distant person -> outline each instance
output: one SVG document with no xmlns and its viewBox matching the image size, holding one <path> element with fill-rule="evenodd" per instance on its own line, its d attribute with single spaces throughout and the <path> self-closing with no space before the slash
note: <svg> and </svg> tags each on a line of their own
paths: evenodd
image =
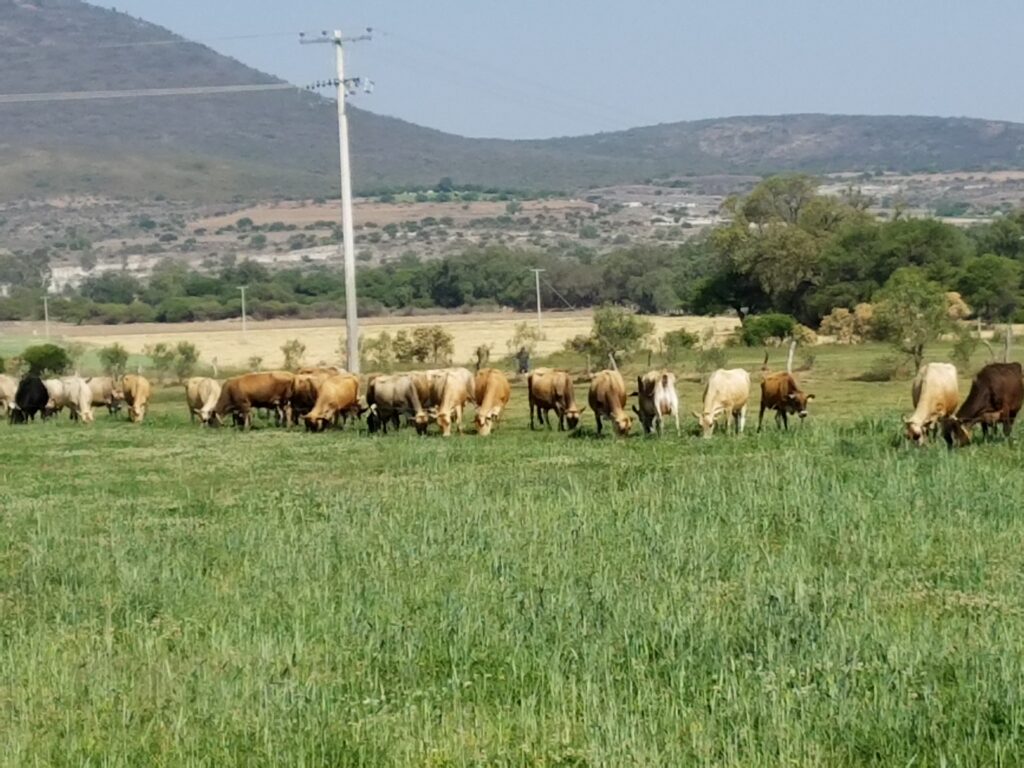
<svg viewBox="0 0 1024 768">
<path fill-rule="evenodd" d="M 529 352 L 525 347 L 521 347 L 515 356 L 518 364 L 518 374 L 528 374 L 530 370 L 530 359 Z"/>
</svg>

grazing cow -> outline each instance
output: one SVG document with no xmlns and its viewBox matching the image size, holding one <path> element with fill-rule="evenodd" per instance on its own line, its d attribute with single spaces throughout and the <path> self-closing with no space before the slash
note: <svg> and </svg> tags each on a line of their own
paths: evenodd
<svg viewBox="0 0 1024 768">
<path fill-rule="evenodd" d="M 149 380 L 140 375 L 130 374 L 123 377 L 121 386 L 128 409 L 129 420 L 133 423 L 142 423 L 147 411 L 152 389 Z"/>
<path fill-rule="evenodd" d="M 596 374 L 592 380 L 588 395 L 588 402 L 595 416 L 598 436 L 602 431 L 602 417 L 608 418 L 613 422 L 617 435 L 624 436 L 630 432 L 632 425 L 632 418 L 626 411 L 627 396 L 625 384 L 622 375 L 616 370 L 603 370 Z"/>
<path fill-rule="evenodd" d="M 6 375 L 0 375 L 0 407 L 9 417 L 14 407 L 16 400 L 16 395 L 19 382 L 13 377 Z"/>
<path fill-rule="evenodd" d="M 289 425 L 291 420 L 291 401 L 295 378 L 290 372 L 276 371 L 272 372 L 250 373 L 229 379 L 223 385 L 213 413 L 221 420 L 229 413 L 235 416 L 236 424 L 245 429 L 251 428 L 252 418 L 251 413 L 254 408 L 266 408 L 274 411 L 283 425 Z"/>
<path fill-rule="evenodd" d="M 734 422 L 735 435 L 741 434 L 744 428 L 750 391 L 750 375 L 745 369 L 718 369 L 711 374 L 704 391 L 703 400 L 703 412 L 692 414 L 699 420 L 703 437 L 708 438 L 712 436 L 717 419 L 723 413 L 726 417 L 726 429 L 730 416 Z"/>
<path fill-rule="evenodd" d="M 911 416 L 904 418 L 906 438 L 919 445 L 925 443 L 927 433 L 934 432 L 945 418 L 954 414 L 959 400 L 959 389 L 957 371 L 954 365 L 946 363 L 930 363 L 921 366 L 912 386 L 912 399 L 915 410 Z"/>
<path fill-rule="evenodd" d="M 788 430 L 788 415 L 797 414 L 802 421 L 808 414 L 807 405 L 816 396 L 804 392 L 800 389 L 794 377 L 788 372 L 781 372 L 771 373 L 763 366 L 761 385 L 761 399 L 758 426 L 758 432 L 762 430 L 763 417 L 766 410 L 770 409 L 776 411 L 776 421 Z"/>
<path fill-rule="evenodd" d="M 305 417 L 306 427 L 308 431 L 320 432 L 325 430 L 329 424 L 334 424 L 341 415 L 359 407 L 359 381 L 357 377 L 350 374 L 341 374 L 327 377 L 322 381 L 318 389 L 318 397 L 313 407 Z"/>
<path fill-rule="evenodd" d="M 93 377 L 86 380 L 91 392 L 91 406 L 106 406 L 109 415 L 113 415 L 120 410 L 124 399 L 124 395 L 120 388 L 120 382 L 111 377 Z"/>
<path fill-rule="evenodd" d="M 45 379 L 43 383 L 48 392 L 48 401 L 43 411 L 44 418 L 48 418 L 61 412 L 66 405 L 66 400 L 64 392 L 64 385 L 61 379 Z"/>
<path fill-rule="evenodd" d="M 190 419 L 193 423 L 198 415 L 201 424 L 207 425 L 214 416 L 213 412 L 221 392 L 221 383 L 214 379 L 205 377 L 192 377 L 187 380 L 185 384 L 186 397 L 190 415 Z"/>
<path fill-rule="evenodd" d="M 415 382 L 411 375 L 383 375 L 372 378 L 368 386 L 366 399 L 369 407 L 368 428 L 370 432 L 382 431 L 386 434 L 389 422 L 397 430 L 401 415 L 411 416 L 418 432 L 422 434 L 429 424 L 429 419 L 421 403 Z"/>
<path fill-rule="evenodd" d="M 466 368 L 455 368 L 444 371 L 443 387 L 440 404 L 430 411 L 428 415 L 437 422 L 441 430 L 442 435 L 446 437 L 451 435 L 451 429 L 454 422 L 459 434 L 463 432 L 462 418 L 465 404 L 474 400 L 475 386 L 472 374 Z"/>
<path fill-rule="evenodd" d="M 295 376 L 291 399 L 292 418 L 294 424 L 298 424 L 300 419 L 305 417 L 314 407 L 317 401 L 320 386 L 331 374 L 318 370 L 308 373 L 300 373 Z"/>
<path fill-rule="evenodd" d="M 475 425 L 479 436 L 487 436 L 498 423 L 500 417 L 510 398 L 510 386 L 505 374 L 495 368 L 484 368 L 477 373 L 474 383 L 477 409 L 475 417 Z"/>
<path fill-rule="evenodd" d="M 667 370 L 651 371 L 637 378 L 637 392 L 639 407 L 635 406 L 632 408 L 639 418 L 645 433 L 650 434 L 654 428 L 662 435 L 665 417 L 670 415 L 674 417 L 677 436 L 680 432 L 679 401 L 675 386 L 675 375 Z"/>
<path fill-rule="evenodd" d="M 989 428 L 1001 423 L 1006 437 L 1010 437 L 1014 422 L 1024 400 L 1024 372 L 1020 363 L 991 363 L 982 368 L 975 377 L 967 397 L 956 413 L 943 421 L 943 432 L 947 445 L 968 445 L 971 439 L 971 428 L 976 424 L 981 423 L 984 438 L 988 438 Z"/>
<path fill-rule="evenodd" d="M 84 423 L 90 423 L 94 421 L 94 414 L 92 410 L 92 391 L 85 379 L 77 376 L 61 378 L 63 404 L 69 408 L 72 420 L 80 420 Z"/>
<path fill-rule="evenodd" d="M 444 369 L 433 369 L 435 370 L 416 371 L 409 374 L 416 389 L 418 398 L 423 409 L 427 410 L 438 407 L 442 399 L 446 377 Z"/>
<path fill-rule="evenodd" d="M 34 420 L 36 413 L 44 413 L 51 396 L 44 383 L 38 376 L 30 375 L 22 379 L 19 383 L 15 393 L 14 404 L 9 413 L 9 419 L 12 424 L 23 423 Z"/>
<path fill-rule="evenodd" d="M 528 391 L 530 414 L 530 428 L 534 429 L 534 411 L 541 424 L 547 424 L 550 429 L 549 412 L 553 409 L 558 417 L 559 430 L 564 431 L 567 425 L 570 430 L 576 429 L 581 415 L 584 409 L 576 406 L 573 380 L 568 371 L 545 368 L 537 368 L 528 375 Z"/>
</svg>

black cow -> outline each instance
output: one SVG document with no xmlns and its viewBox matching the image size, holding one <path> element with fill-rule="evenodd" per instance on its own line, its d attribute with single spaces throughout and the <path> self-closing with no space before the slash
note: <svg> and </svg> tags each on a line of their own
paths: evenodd
<svg viewBox="0 0 1024 768">
<path fill-rule="evenodd" d="M 49 394 L 42 380 L 37 376 L 27 376 L 20 381 L 15 397 L 15 407 L 10 413 L 10 423 L 24 423 L 35 418 L 36 413 L 43 412 L 49 399 Z"/>
<path fill-rule="evenodd" d="M 954 416 L 949 417 L 943 421 L 943 433 L 948 446 L 955 444 L 962 446 L 970 442 L 970 429 L 977 424 L 981 423 L 984 437 L 988 437 L 989 429 L 1001 423 L 1006 437 L 1010 436 L 1014 421 L 1024 401 L 1024 372 L 1020 363 L 992 363 L 982 368 L 974 378 L 969 394 Z"/>
</svg>

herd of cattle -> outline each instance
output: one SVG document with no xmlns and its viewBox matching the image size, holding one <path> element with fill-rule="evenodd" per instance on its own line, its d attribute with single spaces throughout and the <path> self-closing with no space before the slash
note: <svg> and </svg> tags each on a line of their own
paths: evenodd
<svg viewBox="0 0 1024 768">
<path fill-rule="evenodd" d="M 255 409 L 271 412 L 280 426 L 304 423 L 308 431 L 319 432 L 365 415 L 370 433 L 400 428 L 403 418 L 422 435 L 435 423 L 444 437 L 462 431 L 465 408 L 474 405 L 476 434 L 487 436 L 498 424 L 509 402 L 512 388 L 503 372 L 489 367 L 474 374 L 462 367 L 368 377 L 365 399 L 360 398 L 360 378 L 335 367 L 306 368 L 295 374 L 282 371 L 249 373 L 220 382 L 212 378 L 192 377 L 184 385 L 191 420 L 214 427 L 230 418 L 237 427 L 250 428 Z M 907 439 L 919 444 L 941 432 L 948 445 L 968 444 L 972 427 L 980 423 L 984 434 L 1000 423 L 1008 437 L 1024 396 L 1024 377 L 1020 363 L 989 363 L 975 376 L 967 399 L 960 403 L 956 367 L 945 362 L 922 365 L 912 385 L 913 414 L 904 420 Z M 113 415 L 125 403 L 131 422 L 143 422 L 151 394 L 151 384 L 142 376 L 43 379 L 30 375 L 19 380 L 0 375 L 0 406 L 8 411 L 10 423 L 26 423 L 40 413 L 45 419 L 67 408 L 72 418 L 87 423 L 94 419 L 94 407 L 106 407 Z M 674 373 L 659 369 L 638 377 L 636 390 L 630 393 L 619 370 L 603 370 L 591 377 L 587 401 L 600 434 L 606 419 L 618 435 L 630 434 L 636 414 L 645 433 L 662 432 L 668 418 L 674 421 L 676 433 L 680 433 L 679 404 Z M 586 406 L 576 405 L 574 380 L 568 371 L 540 367 L 527 375 L 530 427 L 551 426 L 554 411 L 559 430 L 576 430 Z M 744 369 L 719 369 L 712 373 L 704 390 L 702 411 L 694 413 L 704 437 L 710 437 L 721 418 L 739 435 L 744 429 L 751 390 L 751 375 Z M 780 426 L 787 429 L 789 415 L 805 418 L 814 395 L 803 392 L 790 372 L 772 372 L 765 366 L 761 368 L 759 432 L 767 409 L 773 411 Z M 627 410 L 628 397 L 638 398 L 630 414 Z"/>
</svg>

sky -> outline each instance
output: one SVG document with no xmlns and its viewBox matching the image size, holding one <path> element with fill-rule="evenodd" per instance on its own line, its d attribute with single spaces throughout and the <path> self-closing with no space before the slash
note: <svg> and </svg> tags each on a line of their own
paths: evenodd
<svg viewBox="0 0 1024 768">
<path fill-rule="evenodd" d="M 943 0 L 677 0 L 519 0 L 510 3 L 491 0 L 331 0 L 112 0 L 117 8 L 204 43 L 247 64 L 302 86 L 334 75 L 330 46 L 299 46 L 298 33 L 340 28 L 349 35 L 374 27 L 374 39 L 347 47 L 347 75 L 372 78 L 375 93 L 354 98 L 358 106 L 444 131 L 475 137 L 535 138 L 596 133 L 658 123 L 729 116 L 805 112 L 957 116 L 1024 121 L 1024 101 L 1013 86 L 1024 67 L 1024 48 L 1017 39 L 1024 26 L 1024 1 L 984 0 L 954 3 Z"/>
</svg>

